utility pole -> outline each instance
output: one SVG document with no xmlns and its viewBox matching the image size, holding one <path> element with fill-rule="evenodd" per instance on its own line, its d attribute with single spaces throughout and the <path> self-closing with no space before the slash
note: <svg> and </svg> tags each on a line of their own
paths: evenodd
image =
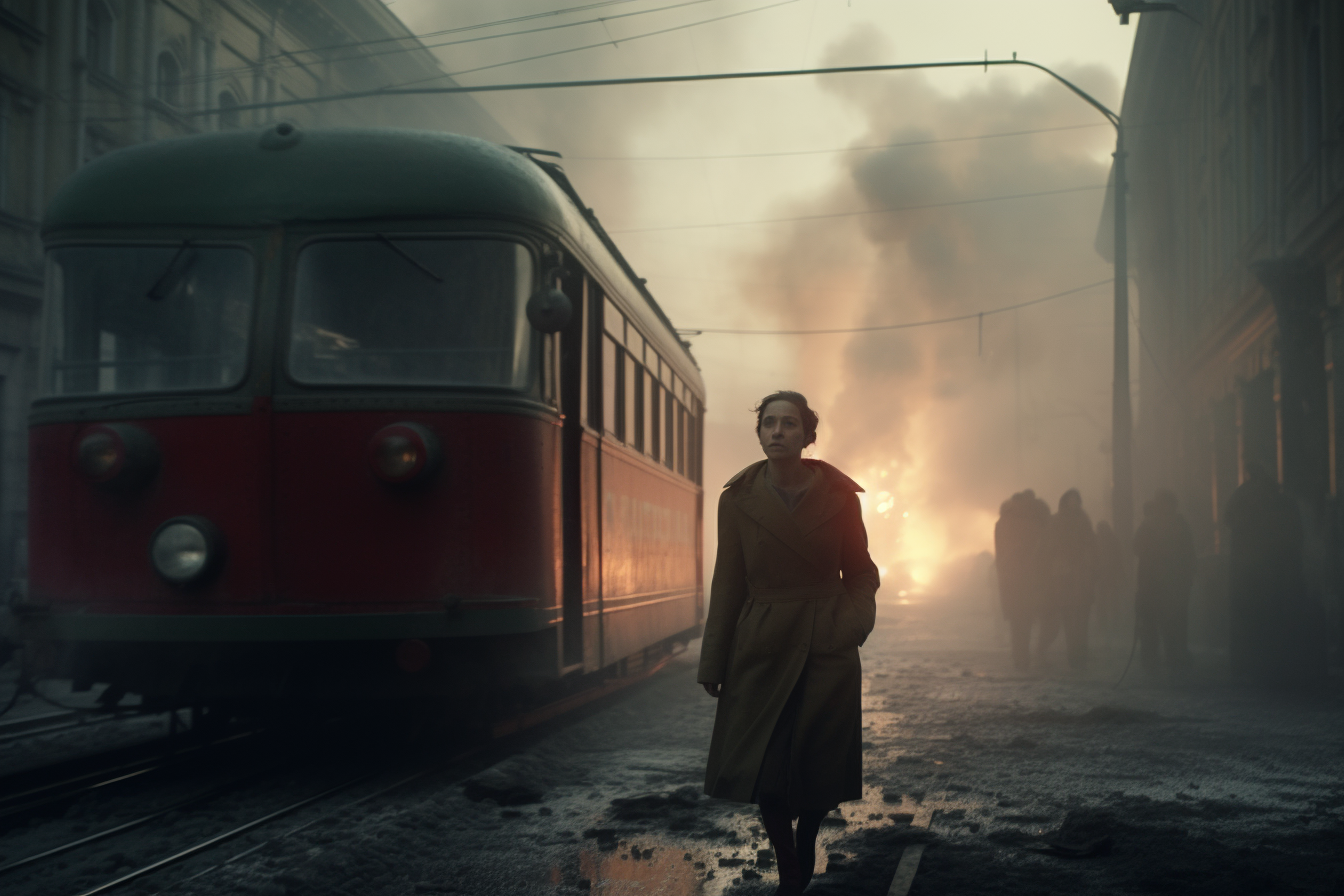
<svg viewBox="0 0 1344 896">
<path fill-rule="evenodd" d="M 1128 546 L 1133 534 L 1132 469 L 1132 417 L 1129 364 L 1129 313 L 1127 244 L 1126 161 L 1122 125 L 1116 118 L 1116 150 L 1113 155 L 1114 223 L 1114 326 L 1112 450 L 1112 512 L 1114 529 L 1122 546 Z"/>
</svg>

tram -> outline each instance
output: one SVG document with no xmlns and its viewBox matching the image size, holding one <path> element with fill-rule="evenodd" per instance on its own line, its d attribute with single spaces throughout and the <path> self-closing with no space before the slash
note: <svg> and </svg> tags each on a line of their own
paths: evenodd
<svg viewBox="0 0 1344 896">
<path fill-rule="evenodd" d="M 22 637 L 44 676 L 70 677 L 78 690 L 104 682 L 104 706 L 136 693 L 147 710 L 229 700 L 290 700 L 484 692 L 502 683 L 555 681 L 597 672 L 698 634 L 703 614 L 701 470 L 704 388 L 696 363 L 659 306 L 556 164 L 541 153 L 450 134 L 388 129 L 305 129 L 283 122 L 263 129 L 191 136 L 119 149 L 85 166 L 53 197 L 42 227 L 48 268 L 38 397 L 30 415 L 29 586 L 17 613 Z"/>
</svg>

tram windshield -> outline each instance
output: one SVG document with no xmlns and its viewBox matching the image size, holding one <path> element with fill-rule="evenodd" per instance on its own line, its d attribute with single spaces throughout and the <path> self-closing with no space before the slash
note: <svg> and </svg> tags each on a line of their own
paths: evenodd
<svg viewBox="0 0 1344 896">
<path fill-rule="evenodd" d="M 320 241 L 306 247 L 299 253 L 288 370 L 297 381 L 311 384 L 488 386 L 526 389 L 531 373 L 530 331 L 524 311 L 533 283 L 531 256 L 522 244 L 496 239 L 451 239 L 376 235 L 369 238 Z"/>
<path fill-rule="evenodd" d="M 243 248 L 195 246 L 188 242 L 165 246 L 124 245 L 57 248 L 50 253 L 42 393 L 51 396 L 228 388 L 241 382 L 247 364 L 248 336 L 255 289 L 254 263 L 251 254 Z"/>
</svg>

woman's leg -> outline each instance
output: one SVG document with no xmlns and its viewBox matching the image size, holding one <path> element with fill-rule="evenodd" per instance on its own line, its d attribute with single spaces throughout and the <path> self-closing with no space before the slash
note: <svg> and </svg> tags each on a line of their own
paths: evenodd
<svg viewBox="0 0 1344 896">
<path fill-rule="evenodd" d="M 796 896 L 802 892 L 803 884 L 801 878 L 798 852 L 795 846 L 791 812 L 785 803 L 762 798 L 760 807 L 763 824 L 775 853 L 779 882 L 776 896 Z"/>
<path fill-rule="evenodd" d="M 816 840 L 822 821 L 827 813 L 823 810 L 803 810 L 798 819 L 795 845 L 801 874 L 801 889 L 806 887 L 813 875 L 816 861 Z"/>
</svg>

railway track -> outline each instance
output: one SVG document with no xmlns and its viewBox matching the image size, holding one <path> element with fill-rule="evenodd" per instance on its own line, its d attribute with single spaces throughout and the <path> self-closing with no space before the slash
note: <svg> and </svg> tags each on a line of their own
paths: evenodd
<svg viewBox="0 0 1344 896">
<path fill-rule="evenodd" d="M 0 830 L 10 828 L 37 815 L 65 806 L 86 795 L 173 770 L 198 755 L 255 736 L 257 731 L 245 731 L 227 735 L 209 742 L 174 744 L 165 741 L 153 741 L 90 757 L 80 757 L 65 763 L 11 775 L 3 784 L 15 784 L 23 789 L 12 790 L 0 785 Z"/>
<path fill-rule="evenodd" d="M 164 850 L 166 855 L 90 887 L 79 889 L 76 896 L 97 896 L 184 862 L 235 839 L 379 778 L 391 780 L 352 800 L 268 838 L 223 861 L 167 885 L 171 889 L 201 877 L 335 815 L 349 811 L 357 805 L 387 795 L 418 780 L 446 773 L 503 748 L 515 739 L 587 706 L 622 692 L 653 677 L 678 655 L 671 653 L 643 662 L 640 669 L 628 670 L 626 677 L 606 680 L 597 685 L 496 722 L 483 740 L 454 751 L 449 755 L 422 762 L 413 772 L 386 770 L 388 757 L 382 757 L 343 776 L 339 782 L 316 787 L 300 798 L 265 812 L 257 817 L 184 846 Z M 44 861 L 72 853 L 148 825 L 171 814 L 198 806 L 252 784 L 279 769 L 274 767 L 202 791 L 119 824 L 0 865 L 0 875 L 40 865 Z M 111 770 L 111 777 L 83 783 L 81 793 L 150 773 L 150 767 L 135 767 Z M 0 820 L 4 817 L 4 806 L 0 802 Z M 54 795 L 46 799 L 61 800 L 64 796 Z"/>
</svg>

